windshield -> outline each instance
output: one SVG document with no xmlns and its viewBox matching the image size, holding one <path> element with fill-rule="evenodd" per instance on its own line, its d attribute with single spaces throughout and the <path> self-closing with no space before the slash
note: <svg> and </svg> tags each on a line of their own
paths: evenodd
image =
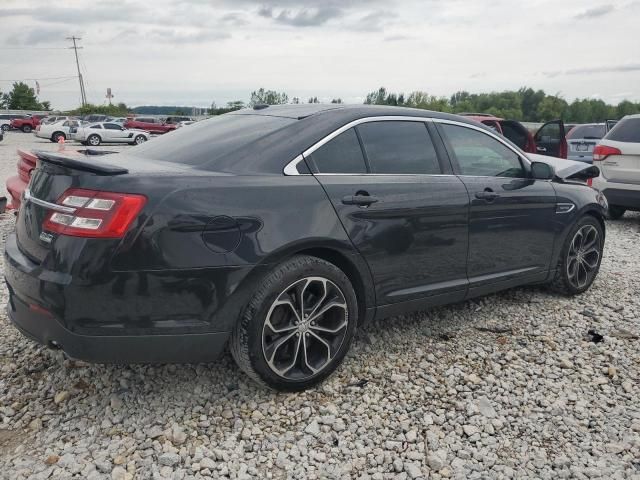
<svg viewBox="0 0 640 480">
<path fill-rule="evenodd" d="M 181 128 L 154 140 L 133 148 L 131 152 L 135 155 L 162 161 L 192 165 L 199 165 L 216 160 L 297 121 L 293 119 L 263 115 L 237 114 L 227 114 L 196 123 L 188 128 Z"/>
<path fill-rule="evenodd" d="M 572 129 L 567 136 L 568 139 L 601 139 L 605 134 L 605 125 L 579 125 Z"/>
</svg>

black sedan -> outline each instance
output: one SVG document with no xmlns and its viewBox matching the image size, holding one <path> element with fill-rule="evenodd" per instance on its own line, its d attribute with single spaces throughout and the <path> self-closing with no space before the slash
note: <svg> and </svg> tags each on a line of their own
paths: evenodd
<svg viewBox="0 0 640 480">
<path fill-rule="evenodd" d="M 494 131 L 466 118 L 427 111 L 390 107 L 305 106 L 259 106 L 210 119 L 117 154 L 97 158 L 43 152 L 24 197 L 15 232 L 7 237 L 5 254 L 10 318 L 23 333 L 46 345 L 64 350 L 68 356 L 95 362 L 196 362 L 213 360 L 228 344 L 239 366 L 257 381 L 274 389 L 294 391 L 315 385 L 333 372 L 345 356 L 358 326 L 367 321 L 458 301 L 524 284 L 547 284 L 564 294 L 579 294 L 589 288 L 598 272 L 604 244 L 606 200 L 587 184 L 599 172 L 595 166 L 527 154 Z"/>
</svg>

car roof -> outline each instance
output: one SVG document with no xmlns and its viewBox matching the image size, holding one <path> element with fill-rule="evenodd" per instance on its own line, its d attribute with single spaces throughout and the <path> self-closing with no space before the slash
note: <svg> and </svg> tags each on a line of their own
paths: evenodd
<svg viewBox="0 0 640 480">
<path fill-rule="evenodd" d="M 640 114 L 631 114 L 626 116 L 622 118 L 624 119 L 629 119 L 640 118 Z"/>
</svg>

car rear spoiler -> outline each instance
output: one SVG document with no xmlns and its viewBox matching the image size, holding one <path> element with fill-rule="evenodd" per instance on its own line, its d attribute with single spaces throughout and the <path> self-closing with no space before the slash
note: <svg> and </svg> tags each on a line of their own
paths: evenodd
<svg viewBox="0 0 640 480">
<path fill-rule="evenodd" d="M 74 169 L 94 173 L 101 175 L 119 175 L 128 173 L 128 169 L 118 166 L 98 161 L 94 158 L 89 157 L 99 156 L 114 152 L 106 152 L 91 150 L 85 150 L 83 155 L 79 154 L 75 154 L 76 152 L 66 154 L 58 152 L 54 152 L 34 151 L 33 153 L 39 161 Z"/>
</svg>

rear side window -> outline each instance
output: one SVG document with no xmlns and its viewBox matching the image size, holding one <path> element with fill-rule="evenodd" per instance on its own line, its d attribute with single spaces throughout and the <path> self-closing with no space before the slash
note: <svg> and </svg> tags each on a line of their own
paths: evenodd
<svg viewBox="0 0 640 480">
<path fill-rule="evenodd" d="M 605 134 L 605 125 L 578 125 L 570 131 L 566 138 L 571 139 L 601 139 Z"/>
<path fill-rule="evenodd" d="M 99 124 L 97 124 L 90 127 L 92 129 L 102 129 L 102 126 Z"/>
<path fill-rule="evenodd" d="M 615 127 L 604 137 L 609 140 L 624 142 L 640 143 L 640 118 L 626 118 L 628 119 L 623 119 L 617 123 Z"/>
<path fill-rule="evenodd" d="M 433 145 L 426 126 L 423 122 L 401 121 L 381 121 L 366 123 L 357 127 L 362 140 L 363 145 L 372 173 L 385 174 L 437 174 L 441 173 L 435 149 Z"/>
<path fill-rule="evenodd" d="M 334 138 L 312 153 L 311 158 L 315 165 L 319 173 L 350 173 L 355 174 L 362 173 L 366 173 L 366 166 L 361 148 L 355 130 L 352 128 Z"/>
<path fill-rule="evenodd" d="M 441 124 L 450 148 L 453 152 L 456 159 L 462 175 L 525 178 L 525 173 L 518 155 L 513 151 L 491 136 L 482 132 L 469 128 L 446 124 Z"/>
</svg>

